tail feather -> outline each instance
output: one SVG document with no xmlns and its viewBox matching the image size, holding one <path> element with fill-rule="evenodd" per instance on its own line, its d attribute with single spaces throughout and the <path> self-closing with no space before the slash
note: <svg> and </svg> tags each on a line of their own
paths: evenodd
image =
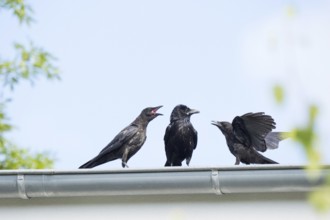
<svg viewBox="0 0 330 220">
<path fill-rule="evenodd" d="M 265 138 L 266 145 L 267 149 L 274 149 L 278 148 L 279 144 L 279 142 L 289 137 L 290 135 L 290 133 L 288 132 L 270 132 Z"/>
<path fill-rule="evenodd" d="M 279 164 L 279 163 L 268 158 L 258 153 L 257 152 L 255 163 L 258 164 Z"/>
<path fill-rule="evenodd" d="M 100 165 L 93 160 L 95 159 L 93 159 L 89 161 L 79 167 L 79 169 L 90 168 L 92 168 L 98 165 Z"/>
<path fill-rule="evenodd" d="M 99 155 L 95 157 L 79 167 L 79 169 L 88 168 L 92 168 L 105 163 L 109 161 L 111 161 L 119 158 L 115 157 L 110 157 L 109 155 L 99 154 Z"/>
<path fill-rule="evenodd" d="M 261 164 L 279 164 L 279 163 L 270 159 L 266 157 L 265 157 L 262 162 Z"/>
<path fill-rule="evenodd" d="M 182 162 L 178 161 L 175 161 L 171 163 L 167 161 L 166 162 L 164 166 L 166 167 L 169 166 L 182 166 Z"/>
</svg>

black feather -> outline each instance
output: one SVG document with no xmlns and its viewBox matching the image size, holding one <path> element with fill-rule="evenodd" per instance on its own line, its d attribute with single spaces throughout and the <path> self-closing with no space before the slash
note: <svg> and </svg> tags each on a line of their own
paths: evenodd
<svg viewBox="0 0 330 220">
<path fill-rule="evenodd" d="M 280 132 L 270 132 L 275 128 L 275 124 L 274 120 L 270 115 L 266 115 L 262 112 L 255 113 L 248 113 L 241 116 L 237 116 L 233 119 L 232 123 L 226 122 L 219 122 L 215 121 L 211 123 L 218 127 L 224 135 L 229 149 L 231 153 L 235 156 L 237 165 L 241 162 L 247 164 L 276 164 L 278 163 L 268 158 L 257 152 L 258 151 L 265 151 L 268 149 L 273 149 L 278 147 L 278 143 L 286 137 L 286 133 Z"/>
<path fill-rule="evenodd" d="M 92 168 L 110 161 L 117 159 L 122 159 L 122 167 L 128 167 L 127 162 L 134 154 L 138 152 L 144 143 L 146 139 L 146 129 L 149 122 L 161 114 L 157 113 L 157 110 L 163 106 L 159 106 L 157 107 L 153 107 L 145 108 L 135 120 L 128 126 L 118 133 L 110 143 L 105 147 L 101 151 L 98 155 L 89 161 L 79 167 L 80 168 Z"/>
<path fill-rule="evenodd" d="M 170 124 L 167 126 L 164 137 L 165 149 L 167 160 L 164 166 L 181 166 L 183 160 L 186 160 L 186 164 L 189 166 L 190 161 L 192 157 L 193 152 L 197 145 L 197 136 L 198 136 L 197 132 L 192 125 L 190 121 L 190 115 L 197 113 L 199 111 L 191 109 L 184 105 L 177 105 L 173 110 L 171 114 L 170 120 Z"/>
</svg>

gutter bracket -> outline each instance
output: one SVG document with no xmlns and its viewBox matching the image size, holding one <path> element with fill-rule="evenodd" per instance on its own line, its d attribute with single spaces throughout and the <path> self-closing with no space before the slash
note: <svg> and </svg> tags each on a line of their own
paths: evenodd
<svg viewBox="0 0 330 220">
<path fill-rule="evenodd" d="M 19 197 L 23 199 L 29 199 L 28 195 L 26 194 L 25 183 L 24 175 L 22 174 L 18 174 L 17 177 L 17 184 Z"/>
<path fill-rule="evenodd" d="M 222 193 L 220 187 L 220 182 L 219 171 L 217 170 L 212 170 L 211 175 L 212 188 L 213 188 L 215 194 L 218 195 L 222 195 Z"/>
</svg>

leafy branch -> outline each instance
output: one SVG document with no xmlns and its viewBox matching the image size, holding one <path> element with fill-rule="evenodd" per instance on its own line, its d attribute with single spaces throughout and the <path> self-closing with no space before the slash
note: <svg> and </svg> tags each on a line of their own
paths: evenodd
<svg viewBox="0 0 330 220">
<path fill-rule="evenodd" d="M 25 46 L 19 43 L 14 43 L 15 56 L 12 60 L 4 59 L 0 55 L 0 85 L 4 88 L 9 87 L 13 90 L 22 80 L 27 80 L 33 83 L 40 77 L 45 77 L 48 79 L 60 79 L 59 75 L 59 71 L 54 62 L 56 59 L 48 52 L 40 47 L 37 47 L 31 42 L 29 46 Z M 27 149 L 19 147 L 6 138 L 5 134 L 13 130 L 13 128 L 5 111 L 7 103 L 6 98 L 4 92 L 0 92 L 0 169 L 18 169 L 25 168 L 40 169 L 53 167 L 54 163 L 53 157 L 46 152 L 42 153 L 32 153 Z M 13 13 L 20 23 L 29 25 L 34 20 L 32 16 L 33 12 L 32 8 L 23 0 L 0 0 L 0 10 L 6 10 Z"/>
<path fill-rule="evenodd" d="M 302 126 L 298 126 L 292 129 L 290 136 L 292 139 L 301 145 L 309 162 L 306 168 L 307 174 L 311 181 L 321 178 L 320 172 L 322 167 L 321 159 L 321 155 L 319 151 L 317 134 L 315 130 L 315 126 L 317 121 L 319 109 L 316 105 L 310 105 L 308 108 L 308 119 L 306 124 Z M 320 211 L 326 211 L 330 210 L 330 174 L 325 179 L 324 183 L 315 190 L 308 195 L 308 199 L 315 208 Z M 275 85 L 273 89 L 273 93 L 276 101 L 279 105 L 283 102 L 285 95 L 284 89 L 279 85 Z"/>
<path fill-rule="evenodd" d="M 16 57 L 12 60 L 6 60 L 4 61 L 0 59 L 0 80 L 4 82 L 4 86 L 9 86 L 12 90 L 16 84 L 18 84 L 19 80 L 28 80 L 33 83 L 37 77 L 41 75 L 45 75 L 49 79 L 60 79 L 59 74 L 59 69 L 52 63 L 55 59 L 51 54 L 41 48 L 35 47 L 31 42 L 29 48 L 25 47 L 21 44 L 15 43 L 14 47 L 16 51 Z"/>
<path fill-rule="evenodd" d="M 32 18 L 33 11 L 31 7 L 27 4 L 26 4 L 24 0 L 0 0 L 0 8 L 5 9 L 12 12 L 14 16 L 18 19 L 21 24 L 24 23 L 28 24 L 29 25 L 33 20 L 33 16 Z"/>
</svg>

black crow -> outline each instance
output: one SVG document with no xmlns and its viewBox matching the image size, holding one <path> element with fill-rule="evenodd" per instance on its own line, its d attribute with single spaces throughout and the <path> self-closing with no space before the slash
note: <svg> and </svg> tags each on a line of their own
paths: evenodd
<svg viewBox="0 0 330 220">
<path fill-rule="evenodd" d="M 193 151 L 197 145 L 197 132 L 192 125 L 190 121 L 190 117 L 192 114 L 199 113 L 197 110 L 191 109 L 184 105 L 177 105 L 173 110 L 170 117 L 170 123 L 166 129 L 165 136 L 164 134 L 165 149 L 167 160 L 164 166 L 181 166 L 183 160 L 186 160 L 186 164 L 189 166 L 190 161 L 192 157 Z"/>
<path fill-rule="evenodd" d="M 266 115 L 262 112 L 257 113 L 248 113 L 241 116 L 236 116 L 232 122 L 233 123 L 226 122 L 212 121 L 212 124 L 218 127 L 226 138 L 226 141 L 230 151 L 236 158 L 236 162 L 235 165 L 237 165 L 241 162 L 247 164 L 276 164 L 278 163 L 264 156 L 257 152 L 258 151 L 264 152 L 268 149 L 273 149 L 278 148 L 279 142 L 289 136 L 287 132 L 271 132 L 275 127 L 276 124 L 271 116 Z"/>
<path fill-rule="evenodd" d="M 146 140 L 146 131 L 148 123 L 152 120 L 158 116 L 163 114 L 157 113 L 157 110 L 163 106 L 159 106 L 157 107 L 153 107 L 145 108 L 140 114 L 130 125 L 125 128 L 118 134 L 114 138 L 97 156 L 92 159 L 78 168 L 92 168 L 101 164 L 117 159 L 122 159 L 122 167 L 128 167 L 127 162 L 133 155 L 138 152 Z"/>
</svg>

